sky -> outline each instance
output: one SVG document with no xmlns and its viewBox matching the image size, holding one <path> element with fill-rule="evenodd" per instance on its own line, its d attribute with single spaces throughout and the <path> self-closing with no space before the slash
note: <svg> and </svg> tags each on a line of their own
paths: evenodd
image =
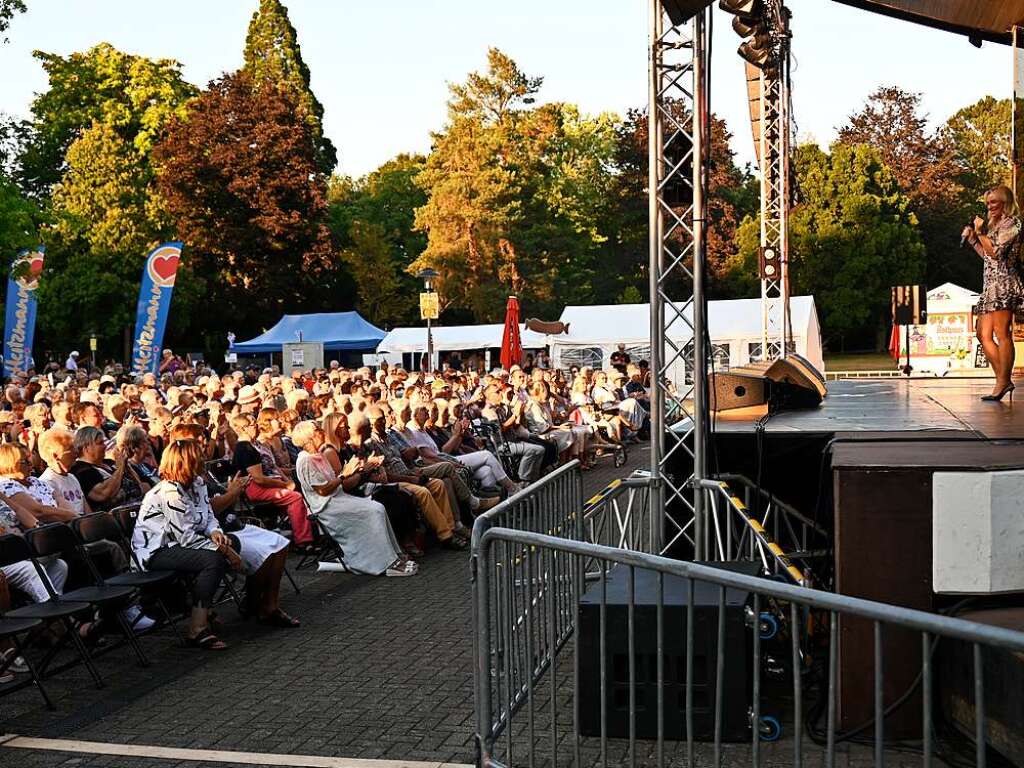
<svg viewBox="0 0 1024 768">
<path fill-rule="evenodd" d="M 349 0 L 285 0 L 311 75 L 312 88 L 325 107 L 325 131 L 339 149 L 339 172 L 360 177 L 400 152 L 429 151 L 431 133 L 444 127 L 448 82 L 462 81 L 468 72 L 485 68 L 487 47 L 497 46 L 514 58 L 525 73 L 545 77 L 538 101 L 574 101 L 587 113 L 618 112 L 645 104 L 647 89 L 647 0 L 393 0 L 384 4 Z M 924 108 L 934 126 L 987 93 L 1003 99 L 1011 94 L 1010 49 L 989 43 L 976 50 L 964 38 L 864 12 L 826 0 L 786 0 L 793 13 L 794 49 L 793 99 L 799 139 L 828 144 L 845 121 L 877 86 L 891 83 L 922 94 Z M 28 12 L 15 18 L 0 51 L 0 112 L 26 118 L 34 94 L 47 89 L 46 75 L 31 53 L 36 49 L 66 55 L 104 41 L 131 53 L 179 60 L 187 80 L 200 85 L 241 65 L 247 24 L 259 0 L 177 0 L 167 3 L 144 0 L 27 0 Z M 711 108 L 726 120 L 734 136 L 733 147 L 741 163 L 753 159 L 742 62 L 735 53 L 739 40 L 728 25 L 731 17 L 715 8 Z"/>
</svg>

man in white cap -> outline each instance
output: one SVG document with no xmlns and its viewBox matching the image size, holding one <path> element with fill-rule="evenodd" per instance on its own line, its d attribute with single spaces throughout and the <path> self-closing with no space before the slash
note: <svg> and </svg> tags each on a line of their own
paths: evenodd
<svg viewBox="0 0 1024 768">
<path fill-rule="evenodd" d="M 79 356 L 79 351 L 72 351 L 67 359 L 65 363 L 65 369 L 71 372 L 77 371 L 78 367 L 77 360 Z"/>
</svg>

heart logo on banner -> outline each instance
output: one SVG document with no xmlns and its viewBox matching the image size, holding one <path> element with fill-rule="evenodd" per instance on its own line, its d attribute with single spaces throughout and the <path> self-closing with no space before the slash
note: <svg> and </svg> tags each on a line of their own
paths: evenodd
<svg viewBox="0 0 1024 768">
<path fill-rule="evenodd" d="M 12 268 L 21 276 L 16 278 L 16 282 L 24 288 L 28 290 L 35 290 L 38 286 L 38 281 L 43 269 L 44 261 L 44 254 L 37 251 L 30 256 L 23 257 Z"/>
<path fill-rule="evenodd" d="M 173 247 L 167 247 L 157 251 L 151 256 L 148 267 L 149 274 L 155 284 L 161 287 L 169 287 L 174 285 L 177 270 L 180 260 L 180 249 Z"/>
</svg>

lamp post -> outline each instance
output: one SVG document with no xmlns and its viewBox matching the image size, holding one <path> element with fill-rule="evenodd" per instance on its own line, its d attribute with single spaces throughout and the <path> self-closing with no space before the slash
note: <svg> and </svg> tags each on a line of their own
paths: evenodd
<svg viewBox="0 0 1024 768">
<path fill-rule="evenodd" d="M 432 312 L 426 311 L 421 306 L 421 314 L 426 319 L 427 337 L 427 351 L 428 369 L 433 370 L 433 344 L 431 328 L 431 321 L 434 316 Z M 430 294 L 433 288 L 433 283 L 440 274 L 432 268 L 426 268 L 419 271 L 417 276 L 424 281 L 425 293 Z"/>
</svg>

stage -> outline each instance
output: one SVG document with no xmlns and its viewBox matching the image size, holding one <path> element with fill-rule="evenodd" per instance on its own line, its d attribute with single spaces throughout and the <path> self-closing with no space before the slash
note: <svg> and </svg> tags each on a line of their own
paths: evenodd
<svg viewBox="0 0 1024 768">
<path fill-rule="evenodd" d="M 820 406 L 816 409 L 784 411 L 772 415 L 764 425 L 764 432 L 775 434 L 912 433 L 929 433 L 937 439 L 1024 440 L 1024 386 L 1018 403 L 1011 402 L 1008 395 L 1002 402 L 981 402 L 980 397 L 992 391 L 993 379 L 914 378 L 907 379 L 851 380 L 827 382 L 828 394 Z M 757 407 L 717 413 L 713 431 L 720 433 L 751 433 L 766 409 Z M 1024 447 L 1020 455 L 1020 465 L 1024 467 Z"/>
<path fill-rule="evenodd" d="M 828 381 L 828 394 L 819 407 L 802 410 L 781 410 L 765 420 L 766 406 L 714 413 L 708 460 L 710 474 L 731 473 L 742 475 L 819 524 L 828 534 L 816 544 L 829 554 L 801 563 L 814 573 L 815 586 L 842 594 L 929 611 L 942 610 L 958 598 L 933 592 L 933 476 L 938 472 L 994 472 L 1024 468 L 1024 386 L 1020 402 L 982 402 L 979 397 L 992 391 L 994 379 L 910 379 Z M 849 621 L 841 625 L 840 654 L 841 697 L 838 716 L 842 727 L 851 727 L 871 717 L 873 704 L 870 678 L 863 670 L 872 668 L 872 628 L 868 623 Z M 886 700 L 893 700 L 911 685 L 921 662 L 918 638 L 894 633 L 886 646 Z M 906 738 L 920 737 L 920 698 L 915 695 L 910 704 L 886 719 L 886 732 Z M 693 469 L 684 455 L 672 469 L 680 475 Z M 992 599 L 1018 602 L 1006 595 Z M 1013 620 L 1024 622 L 1019 611 Z M 1017 697 L 1013 706 L 1024 706 Z"/>
</svg>

